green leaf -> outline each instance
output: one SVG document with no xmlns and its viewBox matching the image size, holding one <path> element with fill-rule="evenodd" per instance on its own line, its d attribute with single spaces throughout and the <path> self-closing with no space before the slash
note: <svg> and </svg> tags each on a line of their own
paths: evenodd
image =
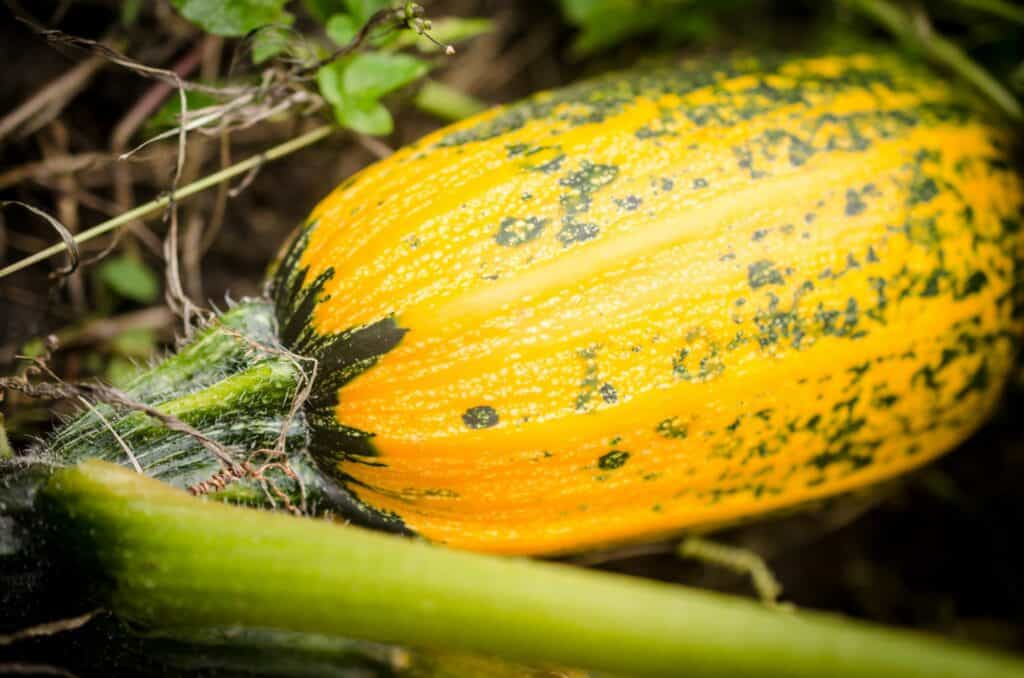
<svg viewBox="0 0 1024 678">
<path fill-rule="evenodd" d="M 332 106 L 337 122 L 344 127 L 366 134 L 383 135 L 390 133 L 393 128 L 393 122 L 389 112 L 373 97 L 362 97 L 349 93 L 345 88 L 343 82 L 346 71 L 356 57 L 348 57 L 323 67 L 318 71 L 317 78 L 322 95 Z"/>
<path fill-rule="evenodd" d="M 104 379 L 116 388 L 127 388 L 139 374 L 139 369 L 137 365 L 129 359 L 121 356 L 115 355 L 110 358 L 103 375 Z"/>
<path fill-rule="evenodd" d="M 632 35 L 653 27 L 659 15 L 654 8 L 639 8 L 637 0 L 561 0 L 562 9 L 568 21 L 581 29 L 572 46 L 572 51 L 578 55 L 585 55 L 614 44 Z"/>
<path fill-rule="evenodd" d="M 143 328 L 132 328 L 124 331 L 113 338 L 111 342 L 111 348 L 118 354 L 126 358 L 146 359 L 150 358 L 156 350 L 157 340 L 155 333 L 151 330 Z"/>
<path fill-rule="evenodd" d="M 25 342 L 21 347 L 19 351 L 20 354 L 28 358 L 33 358 L 45 356 L 47 352 L 46 346 L 42 339 L 38 338 L 34 338 Z"/>
<path fill-rule="evenodd" d="M 106 259 L 97 269 L 97 273 L 101 281 L 110 289 L 121 297 L 145 304 L 155 301 L 160 291 L 160 282 L 152 270 L 140 261 L 126 256 L 119 256 Z"/>
<path fill-rule="evenodd" d="M 342 78 L 345 70 L 351 58 L 341 58 L 320 68 L 317 73 L 317 79 L 319 88 L 323 97 L 331 104 L 335 106 L 341 104 L 343 96 Z"/>
<path fill-rule="evenodd" d="M 283 8 L 288 0 L 172 0 L 172 3 L 184 17 L 197 24 L 207 32 L 223 36 L 241 36 L 258 27 L 270 24 L 288 22 L 287 15 Z"/>
<path fill-rule="evenodd" d="M 327 22 L 325 28 L 327 35 L 337 44 L 341 46 L 348 45 L 358 33 L 361 25 L 352 17 L 346 14 L 334 14 Z"/>
<path fill-rule="evenodd" d="M 352 100 L 340 109 L 335 108 L 338 121 L 345 127 L 364 134 L 380 136 L 390 134 L 393 130 L 393 119 L 386 107 L 376 100 L 366 101 Z"/>
<path fill-rule="evenodd" d="M 429 69 L 428 65 L 420 59 L 404 54 L 391 54 L 375 52 L 354 55 L 345 70 L 342 83 L 344 91 L 350 95 L 362 99 L 376 99 L 400 88 L 425 74 Z"/>
<path fill-rule="evenodd" d="M 378 11 L 391 7 L 398 3 L 397 0 L 344 0 L 346 6 L 349 12 L 360 26 L 363 24 Z"/>
<path fill-rule="evenodd" d="M 142 4 L 142 0 L 122 0 L 120 11 L 120 20 L 123 26 L 133 26 L 137 20 Z"/>
<path fill-rule="evenodd" d="M 393 129 L 393 121 L 389 111 L 377 100 L 382 96 L 402 87 L 426 73 L 429 68 L 425 62 L 407 55 L 372 52 L 340 59 L 319 69 L 317 77 L 321 92 L 326 100 L 332 105 L 337 121 L 343 126 L 365 134 L 382 135 L 390 133 Z"/>
<path fill-rule="evenodd" d="M 444 45 L 461 42 L 492 31 L 494 27 L 493 21 L 485 18 L 473 18 L 445 17 L 432 22 L 432 27 L 428 33 Z M 407 30 L 402 32 L 394 44 L 398 48 L 414 46 L 422 52 L 431 53 L 440 51 L 440 47 L 435 43 L 411 30 Z"/>
<path fill-rule="evenodd" d="M 252 59 L 254 64 L 259 64 L 279 54 L 287 49 L 291 41 L 292 33 L 287 27 L 275 25 L 265 27 L 254 34 L 252 40 Z M 290 14 L 285 13 L 287 20 L 286 26 L 291 25 L 294 19 Z"/>
<path fill-rule="evenodd" d="M 178 126 L 180 122 L 181 106 L 180 97 L 177 92 L 172 92 L 167 101 L 148 119 L 143 128 L 143 135 L 149 137 Z M 200 109 L 217 104 L 218 100 L 213 96 L 204 92 L 194 91 L 186 91 L 185 95 L 186 103 L 189 113 Z"/>
<path fill-rule="evenodd" d="M 321 23 L 325 23 L 329 18 L 335 14 L 345 11 L 344 0 L 303 0 L 303 4 L 310 15 L 315 19 Z"/>
<path fill-rule="evenodd" d="M 427 80 L 420 89 L 414 100 L 414 105 L 421 110 L 446 120 L 453 121 L 468 117 L 484 109 L 486 105 L 482 102 L 456 89 L 442 83 L 431 80 Z"/>
</svg>

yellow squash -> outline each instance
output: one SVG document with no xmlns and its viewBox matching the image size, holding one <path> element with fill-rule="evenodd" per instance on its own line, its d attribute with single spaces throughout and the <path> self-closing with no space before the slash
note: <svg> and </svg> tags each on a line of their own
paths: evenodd
<svg viewBox="0 0 1024 678">
<path fill-rule="evenodd" d="M 308 405 L 314 458 L 346 488 L 355 516 L 460 548 L 507 553 L 559 552 L 731 521 L 856 488 L 918 466 L 960 443 L 994 409 L 1021 332 L 1022 186 L 1009 161 L 1011 137 L 942 79 L 891 55 L 860 54 L 818 58 L 732 59 L 618 73 L 496 109 L 428 136 L 348 180 L 318 206 L 276 267 L 274 292 L 284 345 L 319 360 L 317 387 Z"/>
</svg>

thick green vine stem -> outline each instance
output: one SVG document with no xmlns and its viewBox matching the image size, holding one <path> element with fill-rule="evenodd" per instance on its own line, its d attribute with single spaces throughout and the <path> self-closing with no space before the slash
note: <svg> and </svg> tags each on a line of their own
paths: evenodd
<svg viewBox="0 0 1024 678">
<path fill-rule="evenodd" d="M 816 613 L 774 611 L 758 604 L 717 594 L 549 563 L 465 553 L 350 526 L 205 501 L 116 465 L 90 461 L 54 473 L 36 503 L 76 561 L 95 567 L 94 579 L 110 582 L 103 601 L 120 618 L 167 633 L 177 629 L 188 634 L 205 627 L 238 626 L 343 636 L 416 646 L 452 648 L 534 662 L 551 662 L 641 676 L 827 676 L 831 678 L 923 676 L 1024 676 L 1024 662 L 929 636 L 881 628 Z"/>
<path fill-rule="evenodd" d="M 272 305 L 264 300 L 245 300 L 218 316 L 175 353 L 141 373 L 121 394 L 110 393 L 56 432 L 42 451 L 57 465 L 70 465 L 86 459 L 101 459 L 128 467 L 172 485 L 237 503 L 306 509 L 311 512 L 321 512 L 327 507 L 325 479 L 315 469 L 305 449 L 307 434 L 303 414 L 296 404 L 312 366 L 283 350 L 277 341 Z"/>
</svg>

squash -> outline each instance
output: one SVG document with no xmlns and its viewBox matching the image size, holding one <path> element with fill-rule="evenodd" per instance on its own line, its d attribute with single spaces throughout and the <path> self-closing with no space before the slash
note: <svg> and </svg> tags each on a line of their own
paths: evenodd
<svg viewBox="0 0 1024 678">
<path fill-rule="evenodd" d="M 944 80 L 896 56 L 880 53 L 817 57 L 737 57 L 620 72 L 500 107 L 430 135 L 352 177 L 320 203 L 281 254 L 271 278 L 277 337 L 285 349 L 317 366 L 298 435 L 325 479 L 327 502 L 352 519 L 468 550 L 527 554 L 563 552 L 738 521 L 868 485 L 919 466 L 957 445 L 992 413 L 1018 348 L 1024 308 L 1021 180 L 1011 166 L 1012 133 Z M 233 404 L 213 386 L 226 372 L 196 382 L 208 412 L 223 407 L 245 417 L 283 411 L 293 390 Z M 224 415 L 191 418 L 227 430 Z M 172 406 L 188 420 L 190 408 L 178 398 Z"/>
<path fill-rule="evenodd" d="M 274 297 L 285 346 L 320 361 L 321 381 L 308 410 L 312 453 L 322 469 L 343 484 L 366 514 L 458 548 L 515 553 L 563 551 L 730 521 L 863 486 L 920 465 L 962 441 L 993 409 L 1020 336 L 1021 182 L 1009 167 L 1007 134 L 981 117 L 943 81 L 892 56 L 858 56 L 768 60 L 745 58 L 617 73 L 494 110 L 430 135 L 349 179 L 321 203 L 291 244 L 276 272 Z"/>
</svg>

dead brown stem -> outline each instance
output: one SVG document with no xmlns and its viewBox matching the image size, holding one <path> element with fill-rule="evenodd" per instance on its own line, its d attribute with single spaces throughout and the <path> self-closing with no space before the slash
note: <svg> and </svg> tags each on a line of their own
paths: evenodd
<svg viewBox="0 0 1024 678">
<path fill-rule="evenodd" d="M 32 638 L 48 636 L 80 628 L 88 623 L 100 613 L 99 608 L 78 616 L 31 626 L 6 635 L 0 635 L 0 647 L 11 645 L 19 641 Z"/>
<path fill-rule="evenodd" d="M 73 174 L 64 174 L 57 179 L 59 190 L 57 197 L 57 209 L 58 217 L 72 235 L 78 231 L 79 227 L 78 201 L 74 194 L 76 193 L 76 184 Z M 40 140 L 44 157 L 56 155 L 67 155 L 69 150 L 69 134 L 65 125 L 57 119 L 50 126 L 51 134 L 41 136 Z M 72 272 L 66 277 L 72 306 L 76 313 L 85 313 L 87 302 L 81 269 Z"/>
<path fill-rule="evenodd" d="M 56 79 L 46 84 L 27 100 L 0 120 L 0 141 L 30 120 L 29 127 L 22 129 L 22 135 L 28 134 L 55 118 L 67 103 L 85 87 L 91 79 L 105 63 L 103 56 L 95 55 L 78 64 Z"/>
<path fill-rule="evenodd" d="M 38 162 L 28 163 L 0 173 L 0 190 L 17 185 L 27 180 L 32 180 L 41 182 L 51 178 L 73 173 L 86 169 L 94 169 L 111 160 L 110 156 L 104 153 L 94 152 L 88 152 L 77 154 L 55 154 Z"/>
</svg>

